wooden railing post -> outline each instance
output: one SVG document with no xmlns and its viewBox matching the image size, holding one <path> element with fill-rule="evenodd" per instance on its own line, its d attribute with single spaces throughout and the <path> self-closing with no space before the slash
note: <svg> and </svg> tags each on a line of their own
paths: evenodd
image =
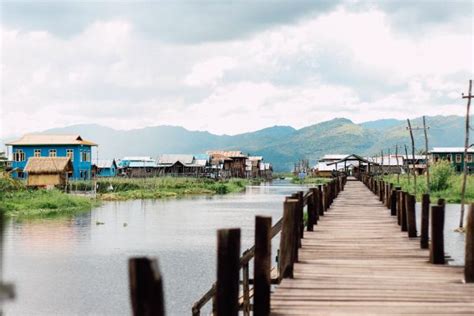
<svg viewBox="0 0 474 316">
<path fill-rule="evenodd" d="M 270 314 L 270 300 L 271 278 L 270 272 L 271 268 L 271 255 L 272 251 L 271 244 L 271 229 L 272 221 L 271 217 L 257 216 L 255 223 L 255 247 L 254 270 L 254 290 L 253 313 L 256 316 L 260 315 L 265 316 Z"/>
<path fill-rule="evenodd" d="M 299 203 L 298 211 L 299 231 L 299 247 L 301 247 L 302 246 L 301 241 L 302 238 L 304 238 L 304 226 L 305 228 L 304 221 L 304 192 L 302 191 L 298 191 L 297 195 Z"/>
<path fill-rule="evenodd" d="M 282 223 L 282 229 L 280 239 L 280 250 L 279 263 L 280 267 L 279 276 L 280 279 L 285 278 L 293 278 L 293 265 L 297 258 L 298 247 L 297 240 L 297 232 L 295 223 L 296 221 L 296 213 L 298 205 L 298 201 L 294 199 L 287 199 L 284 203 L 284 207 Z"/>
<path fill-rule="evenodd" d="M 317 188 L 318 196 L 318 212 L 320 216 L 324 216 L 324 198 L 323 187 L 322 185 L 318 185 L 318 190 Z"/>
<path fill-rule="evenodd" d="M 329 185 L 325 184 L 323 186 L 323 192 L 322 190 L 323 196 L 323 210 L 324 208 L 323 214 L 328 211 L 329 207 L 328 203 L 329 199 L 328 194 L 328 186 Z"/>
<path fill-rule="evenodd" d="M 218 237 L 217 246 L 217 271 L 216 294 L 216 316 L 237 316 L 239 312 L 239 291 L 240 269 L 240 229 L 222 229 L 217 232 Z"/>
<path fill-rule="evenodd" d="M 391 192 L 390 202 L 391 216 L 397 216 L 397 198 L 400 187 L 395 187 Z"/>
<path fill-rule="evenodd" d="M 421 216 L 421 228 L 420 247 L 423 249 L 428 249 L 429 247 L 429 217 L 430 199 L 430 195 L 428 194 L 424 194 L 422 195 Z"/>
<path fill-rule="evenodd" d="M 434 264 L 445 264 L 444 249 L 444 231 L 445 209 L 445 205 L 437 205 L 431 207 L 431 234 L 430 257 L 430 262 Z"/>
<path fill-rule="evenodd" d="M 412 238 L 417 237 L 416 216 L 416 203 L 415 196 L 407 193 L 406 198 L 406 205 L 407 219 L 408 237 Z"/>
<path fill-rule="evenodd" d="M 131 258 L 128 263 L 129 271 L 130 290 L 132 310 L 135 316 L 141 315 L 148 316 L 156 315 L 160 316 L 165 315 L 164 298 L 163 291 L 162 278 L 160 273 L 158 264 L 156 259 L 151 259 L 143 257 L 138 258 Z"/>
<path fill-rule="evenodd" d="M 474 204 L 471 204 L 468 211 L 466 225 L 465 248 L 465 265 L 464 274 L 466 283 L 474 283 Z"/>
<path fill-rule="evenodd" d="M 247 262 L 243 265 L 242 270 L 242 281 L 243 301 L 242 307 L 243 315 L 245 316 L 249 316 L 250 314 L 250 294 L 249 267 L 249 263 Z"/>
<path fill-rule="evenodd" d="M 319 198 L 318 189 L 316 188 L 311 188 L 312 195 L 312 199 L 314 216 L 315 221 L 314 223 L 316 226 L 319 220 L 319 205 L 318 207 L 319 202 Z"/>
<path fill-rule="evenodd" d="M 379 180 L 379 193 L 378 191 L 379 197 L 379 201 L 383 202 L 384 186 L 384 182 L 383 180 Z"/>
<path fill-rule="evenodd" d="M 316 201 L 315 192 L 312 188 L 308 191 L 312 194 L 308 197 L 307 208 L 308 217 L 307 226 L 307 231 L 313 231 L 314 229 L 314 225 L 317 224 L 317 218 Z"/>
<path fill-rule="evenodd" d="M 408 231 L 407 222 L 407 214 L 406 205 L 407 195 L 408 193 L 404 191 L 402 191 L 401 198 L 401 218 L 400 216 L 401 224 L 401 231 L 405 232 Z"/>
</svg>

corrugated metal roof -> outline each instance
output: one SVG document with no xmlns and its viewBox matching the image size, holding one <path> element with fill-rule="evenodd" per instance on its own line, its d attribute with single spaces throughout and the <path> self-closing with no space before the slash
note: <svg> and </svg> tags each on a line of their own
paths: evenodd
<svg viewBox="0 0 474 316">
<path fill-rule="evenodd" d="M 112 168 L 113 165 L 116 164 L 114 159 L 110 159 L 112 160 L 99 160 L 94 164 L 99 168 Z"/>
<path fill-rule="evenodd" d="M 209 156 L 220 155 L 231 158 L 247 158 L 248 156 L 244 154 L 240 151 L 221 151 L 218 150 L 214 151 L 208 151 L 207 154 L 211 155 Z"/>
<path fill-rule="evenodd" d="M 127 156 L 129 157 L 125 157 L 120 161 L 151 161 L 155 161 L 154 159 L 148 156 Z"/>
<path fill-rule="evenodd" d="M 252 161 L 259 161 L 263 160 L 263 157 L 261 156 L 249 156 L 248 159 Z"/>
<path fill-rule="evenodd" d="M 81 136 L 77 134 L 73 135 L 60 135 L 48 134 L 26 134 L 21 138 L 15 141 L 10 142 L 5 145 L 24 145 L 28 146 L 39 145 L 82 145 L 97 146 L 97 144 L 87 140 L 83 140 Z"/>
<path fill-rule="evenodd" d="M 192 164 L 194 160 L 194 156 L 193 155 L 179 154 L 164 154 L 159 156 L 157 160 L 159 164 L 173 164 L 179 161 L 180 162 L 185 165 L 190 164 Z"/>
<path fill-rule="evenodd" d="M 157 165 L 155 161 L 130 161 L 128 165 L 129 168 L 153 168 L 157 167 Z"/>
<path fill-rule="evenodd" d="M 48 174 L 72 171 L 73 167 L 69 157 L 33 157 L 29 158 L 25 167 L 24 171 L 30 174 Z"/>
<path fill-rule="evenodd" d="M 434 147 L 431 151 L 431 153 L 464 153 L 464 147 Z M 474 153 L 474 148 L 472 147 L 468 149 L 469 154 L 470 153 Z"/>
<path fill-rule="evenodd" d="M 340 160 L 345 158 L 350 155 L 344 154 L 327 154 L 320 158 L 319 162 L 320 161 L 325 161 L 336 160 Z"/>
</svg>

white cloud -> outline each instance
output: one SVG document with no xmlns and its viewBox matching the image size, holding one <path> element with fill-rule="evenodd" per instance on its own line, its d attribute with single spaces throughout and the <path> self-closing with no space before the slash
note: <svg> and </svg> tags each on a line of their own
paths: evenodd
<svg viewBox="0 0 474 316">
<path fill-rule="evenodd" d="M 292 24 L 280 25 L 245 38 L 216 42 L 189 44 L 173 44 L 161 42 L 137 32 L 134 24 L 125 18 L 94 22 L 80 33 L 70 38 L 59 38 L 44 30 L 27 31 L 1 27 L 1 137 L 76 123 L 97 123 L 124 129 L 159 124 L 174 124 L 193 129 L 232 134 L 279 124 L 301 127 L 335 117 L 345 117 L 358 121 L 390 117 L 400 118 L 434 114 L 458 114 L 464 103 L 459 97 L 472 73 L 472 30 L 456 27 L 467 23 L 464 16 L 426 29 L 422 36 L 399 32 L 390 21 L 390 14 L 374 8 L 364 11 L 351 11 L 340 6 L 325 14 L 306 18 Z"/>
</svg>

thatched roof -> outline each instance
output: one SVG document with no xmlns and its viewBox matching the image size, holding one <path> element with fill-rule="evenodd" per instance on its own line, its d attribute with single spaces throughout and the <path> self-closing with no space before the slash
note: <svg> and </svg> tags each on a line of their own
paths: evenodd
<svg viewBox="0 0 474 316">
<path fill-rule="evenodd" d="M 5 145 L 22 145 L 26 146 L 41 145 L 82 145 L 97 146 L 97 144 L 87 140 L 82 139 L 81 135 L 68 135 L 38 134 L 28 134 L 17 140 L 8 143 Z"/>
<path fill-rule="evenodd" d="M 30 174 L 51 174 L 68 172 L 73 170 L 73 166 L 69 157 L 33 157 L 29 158 L 24 171 Z"/>
</svg>

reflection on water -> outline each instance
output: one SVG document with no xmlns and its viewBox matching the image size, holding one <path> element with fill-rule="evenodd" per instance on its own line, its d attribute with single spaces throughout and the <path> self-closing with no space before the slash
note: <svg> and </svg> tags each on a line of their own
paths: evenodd
<svg viewBox="0 0 474 316">
<path fill-rule="evenodd" d="M 208 289 L 215 279 L 215 269 L 216 229 L 231 227 L 242 227 L 242 251 L 253 244 L 254 214 L 272 215 L 274 222 L 281 217 L 283 196 L 294 192 L 299 188 L 280 180 L 272 185 L 247 187 L 246 193 L 206 197 L 192 197 L 172 200 L 109 202 L 91 211 L 69 218 L 42 219 L 22 221 L 10 221 L 7 226 L 5 239 L 4 278 L 16 284 L 17 299 L 3 307 L 7 315 L 129 315 L 130 311 L 127 272 L 127 259 L 132 256 L 158 256 L 164 279 L 166 307 L 169 315 L 188 315 L 193 302 Z M 452 232 L 458 223 L 459 205 L 449 205 L 447 209 L 446 226 L 446 250 L 461 265 L 463 258 L 463 235 Z"/>
</svg>

